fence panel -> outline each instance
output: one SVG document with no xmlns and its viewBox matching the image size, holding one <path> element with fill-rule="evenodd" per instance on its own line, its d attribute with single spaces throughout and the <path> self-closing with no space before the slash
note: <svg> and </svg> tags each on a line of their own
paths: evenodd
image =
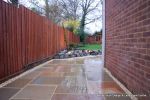
<svg viewBox="0 0 150 100">
<path fill-rule="evenodd" d="M 46 18 L 39 15 L 22 6 L 17 7 L 13 5 L 7 3 L 1 0 L 0 1 L 0 82 L 25 69 L 30 65 L 36 62 L 38 62 L 47 58 L 51 57 L 57 53 L 61 50 L 66 48 L 64 33 L 65 32 L 63 28 L 56 25 Z M 67 32 L 67 38 L 70 43 L 73 42 L 79 43 L 79 37 L 76 36 L 72 33 L 66 30 Z"/>
</svg>

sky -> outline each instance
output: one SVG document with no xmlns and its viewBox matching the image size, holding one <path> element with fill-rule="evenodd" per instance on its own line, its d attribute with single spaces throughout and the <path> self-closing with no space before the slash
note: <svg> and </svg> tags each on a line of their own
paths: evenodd
<svg viewBox="0 0 150 100">
<path fill-rule="evenodd" d="M 94 32 L 99 31 L 102 29 L 102 21 L 98 21 L 98 20 L 86 26 L 87 29 L 85 29 L 89 31 L 89 34 L 93 34 Z"/>
<path fill-rule="evenodd" d="M 92 34 L 97 31 L 101 31 L 102 27 L 102 4 L 100 3 L 98 7 L 98 10 L 94 10 L 94 12 L 89 13 L 88 18 L 91 19 L 96 17 L 100 17 L 101 15 L 101 18 L 94 21 L 94 22 L 87 25 L 86 26 L 86 30 L 84 31 L 88 30 L 87 31 Z M 100 0 L 95 0 L 95 4 L 94 2 L 92 6 L 95 6 L 99 1 Z"/>
<path fill-rule="evenodd" d="M 96 20 L 93 22 L 87 25 L 86 24 L 85 31 L 88 32 L 90 34 L 92 34 L 97 31 L 100 31 L 102 28 L 102 18 L 101 18 L 97 20 Z M 100 4 L 98 8 L 99 10 L 92 12 L 88 15 L 88 18 L 91 19 L 95 17 L 95 16 L 99 16 L 102 15 L 102 5 Z M 22 0 L 20 1 L 26 2 L 27 6 L 28 5 L 27 1 L 29 0 Z M 41 5 L 44 5 L 44 1 L 43 3 L 42 0 L 41 1 Z M 3 0 L 6 1 L 8 0 Z M 95 0 L 97 1 L 99 0 Z"/>
<path fill-rule="evenodd" d="M 100 31 L 102 28 L 102 16 L 101 17 L 100 19 L 96 20 L 92 23 L 88 24 L 86 27 L 88 31 L 92 34 L 96 31 Z M 99 6 L 100 11 L 96 11 L 92 13 L 91 12 L 88 16 L 89 18 L 93 18 L 94 16 L 98 16 L 102 15 L 102 11 L 102 5 Z"/>
</svg>

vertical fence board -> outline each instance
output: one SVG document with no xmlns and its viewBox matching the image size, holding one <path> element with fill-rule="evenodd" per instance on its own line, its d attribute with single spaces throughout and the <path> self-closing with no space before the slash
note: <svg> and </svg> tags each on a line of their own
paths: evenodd
<svg viewBox="0 0 150 100">
<path fill-rule="evenodd" d="M 24 69 L 29 65 L 52 56 L 59 52 L 61 50 L 66 48 L 66 46 L 64 32 L 66 32 L 67 41 L 70 43 L 73 42 L 79 42 L 79 37 L 76 36 L 72 33 L 67 30 L 64 31 L 63 27 L 58 26 L 50 21 L 48 19 L 37 14 L 22 6 L 17 7 L 7 3 L 3 1 L 0 1 L 0 52 L 0 81 L 1 81 L 8 78 L 8 76 L 10 76 Z"/>
<path fill-rule="evenodd" d="M 4 76 L 8 75 L 7 74 L 7 64 L 6 66 L 7 62 L 7 46 L 6 37 L 7 39 L 6 30 L 7 30 L 6 27 L 6 5 L 3 1 L 2 3 L 2 8 L 3 12 L 2 16 L 3 14 L 3 20 L 2 18 L 3 24 L 3 37 L 4 35 L 3 39 L 4 39 L 3 43 L 4 53 L 3 52 L 4 56 L 3 54 L 4 63 L 3 61 L 4 65 Z"/>
<path fill-rule="evenodd" d="M 2 49 L 4 49 L 3 45 L 4 47 L 4 43 L 3 36 L 4 38 L 3 33 L 3 28 L 4 30 L 3 25 L 3 21 L 1 20 L 0 23 L 0 78 L 4 77 L 4 72 L 5 72 L 4 68 L 4 64 L 3 59 L 4 61 L 4 57 L 3 53 L 4 55 L 4 50 Z M 3 19 L 3 12 L 2 1 L 0 1 L 0 19 L 2 19 Z"/>
</svg>

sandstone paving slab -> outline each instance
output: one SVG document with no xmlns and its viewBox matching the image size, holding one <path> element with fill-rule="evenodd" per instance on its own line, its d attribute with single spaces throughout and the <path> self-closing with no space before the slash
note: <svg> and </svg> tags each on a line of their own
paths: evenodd
<svg viewBox="0 0 150 100">
<path fill-rule="evenodd" d="M 20 89 L 10 88 L 0 88 L 0 100 L 9 100 L 9 98 L 10 98 L 17 93 Z"/>
<path fill-rule="evenodd" d="M 37 100 L 50 100 L 53 93 L 56 87 L 57 86 L 46 86 L 34 85 L 30 85 L 26 87 L 22 90 L 15 96 L 14 95 L 13 99 L 22 99 Z"/>
<path fill-rule="evenodd" d="M 92 57 L 85 57 L 69 59 L 58 60 L 58 59 L 52 61 L 47 64 L 20 78 L 10 83 L 4 87 L 0 89 L 0 100 L 9 100 L 11 97 L 11 100 L 132 100 L 128 97 L 120 97 L 118 98 L 113 95 L 121 95 L 126 94 L 123 90 L 112 78 L 104 69 L 102 66 L 102 61 L 100 56 L 94 56 Z M 107 95 L 111 95 L 112 96 L 107 96 Z"/>
<path fill-rule="evenodd" d="M 17 88 L 20 89 L 24 87 L 26 85 L 32 80 L 30 79 L 18 79 L 14 81 L 13 82 L 6 85 L 5 87 Z"/>
<path fill-rule="evenodd" d="M 55 94 L 52 98 L 52 100 L 105 100 L 104 97 L 95 95 L 83 95 L 79 94 L 81 95 L 73 94 Z"/>
</svg>

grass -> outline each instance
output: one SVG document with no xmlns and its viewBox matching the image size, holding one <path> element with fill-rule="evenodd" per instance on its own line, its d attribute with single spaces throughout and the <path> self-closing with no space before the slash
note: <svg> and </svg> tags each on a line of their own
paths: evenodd
<svg viewBox="0 0 150 100">
<path fill-rule="evenodd" d="M 101 50 L 102 48 L 101 44 L 86 44 L 84 45 L 83 45 L 77 48 L 79 48 L 79 49 L 92 50 Z"/>
</svg>

